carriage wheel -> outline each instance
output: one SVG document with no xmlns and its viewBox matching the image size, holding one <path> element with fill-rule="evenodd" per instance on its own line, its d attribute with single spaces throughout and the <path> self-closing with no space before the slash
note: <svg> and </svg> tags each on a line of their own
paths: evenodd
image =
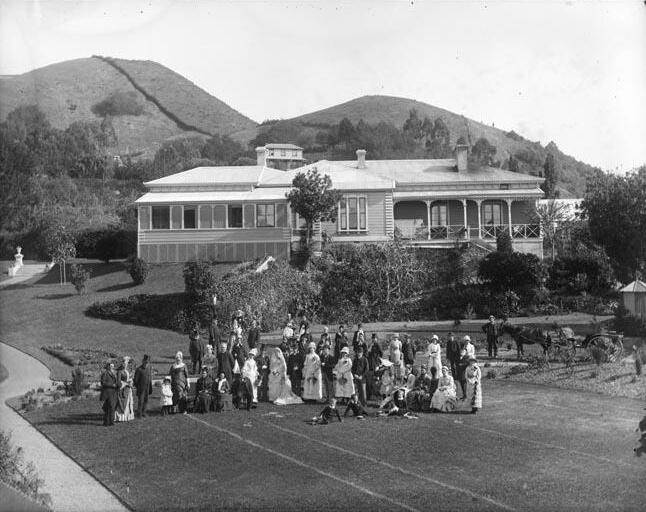
<svg viewBox="0 0 646 512">
<path fill-rule="evenodd" d="M 620 358 L 623 352 L 623 346 L 621 340 L 619 339 L 604 335 L 598 335 L 590 339 L 586 347 L 591 360 L 592 358 L 591 350 L 595 347 L 599 348 L 605 353 L 607 362 L 615 362 Z"/>
<path fill-rule="evenodd" d="M 623 353 L 623 345 L 621 339 L 613 338 L 611 339 L 612 343 L 609 346 L 608 359 L 611 362 L 619 361 Z"/>
</svg>

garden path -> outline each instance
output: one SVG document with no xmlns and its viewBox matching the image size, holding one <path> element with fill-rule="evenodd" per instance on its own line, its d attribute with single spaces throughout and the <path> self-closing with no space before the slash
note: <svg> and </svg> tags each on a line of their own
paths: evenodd
<svg viewBox="0 0 646 512">
<path fill-rule="evenodd" d="M 51 496 L 53 511 L 123 511 L 127 510 L 116 497 L 75 462 L 60 450 L 18 414 L 4 403 L 7 399 L 20 395 L 29 390 L 51 385 L 49 369 L 37 360 L 4 343 L 0 343 L 0 358 L 10 374 L 0 385 L 0 428 L 11 432 L 14 445 L 22 447 L 25 460 L 33 462 L 40 476 L 45 482 L 42 492 Z"/>
</svg>

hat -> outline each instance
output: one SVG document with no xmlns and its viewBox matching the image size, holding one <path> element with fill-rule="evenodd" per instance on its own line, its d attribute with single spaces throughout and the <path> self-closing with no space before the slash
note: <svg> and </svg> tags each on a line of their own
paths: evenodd
<svg viewBox="0 0 646 512">
<path fill-rule="evenodd" d="M 470 342 L 471 340 L 470 336 L 466 335 L 465 335 L 463 339 L 465 341 L 466 341 Z"/>
<path fill-rule="evenodd" d="M 435 334 L 433 334 L 431 338 L 433 340 L 439 340 L 439 337 Z"/>
<path fill-rule="evenodd" d="M 166 381 L 170 382 L 171 380 L 171 378 L 167 376 L 168 377 L 164 377 L 163 382 L 167 382 Z"/>
<path fill-rule="evenodd" d="M 244 314 L 242 310 L 240 309 L 238 309 L 237 312 L 237 316 L 243 316 Z"/>
<path fill-rule="evenodd" d="M 348 347 L 343 347 L 340 352 L 343 354 L 343 353 L 348 354 L 349 354 L 349 350 Z"/>
<path fill-rule="evenodd" d="M 249 354 L 256 356 L 258 353 L 258 352 L 256 348 L 252 348 L 249 352 Z"/>
</svg>

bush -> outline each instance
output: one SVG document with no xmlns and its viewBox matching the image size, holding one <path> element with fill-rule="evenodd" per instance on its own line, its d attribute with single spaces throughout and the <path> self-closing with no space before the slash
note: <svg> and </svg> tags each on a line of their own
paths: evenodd
<svg viewBox="0 0 646 512">
<path fill-rule="evenodd" d="M 293 314 L 304 313 L 311 319 L 315 319 L 319 310 L 318 289 L 308 272 L 299 271 L 283 261 L 272 262 L 266 271 L 258 274 L 251 270 L 255 265 L 243 264 L 224 276 L 219 276 L 214 265 L 206 262 L 190 262 L 185 265 L 184 270 L 187 304 L 186 317 L 192 322 L 197 321 L 203 324 L 207 323 L 212 314 L 209 305 L 211 297 L 216 294 L 218 298 L 217 316 L 222 325 L 228 325 L 234 312 L 239 309 L 243 310 L 247 318 L 257 318 L 262 329 L 266 331 L 281 327 L 288 311 Z"/>
<path fill-rule="evenodd" d="M 143 259 L 139 258 L 135 258 L 127 263 L 127 269 L 134 283 L 139 285 L 144 283 L 150 271 L 150 267 Z"/>
<path fill-rule="evenodd" d="M 90 272 L 84 269 L 82 265 L 72 264 L 70 268 L 71 270 L 71 281 L 75 288 L 78 294 L 83 294 L 86 292 L 87 284 L 90 278 Z"/>
<path fill-rule="evenodd" d="M 77 233 L 76 240 L 77 257 L 102 260 L 107 263 L 112 260 L 117 259 L 124 259 L 128 257 L 136 251 L 136 245 L 137 235 L 135 231 L 129 230 L 110 228 L 95 230 L 87 230 Z"/>
<path fill-rule="evenodd" d="M 186 300 L 184 293 L 174 293 L 176 294 L 157 295 L 141 294 L 119 299 L 103 302 L 96 302 L 86 309 L 85 314 L 92 317 L 112 320 L 157 328 L 184 331 L 187 325 L 185 312 Z"/>
<path fill-rule="evenodd" d="M 21 449 L 12 447 L 11 434 L 0 431 L 0 481 L 17 490 L 46 507 L 50 506 L 51 502 L 48 495 L 38 492 L 44 482 L 38 475 L 33 464 L 24 462 Z"/>
<path fill-rule="evenodd" d="M 486 374 L 485 377 L 487 379 L 495 379 L 497 378 L 497 374 L 495 370 L 493 369 L 489 369 Z"/>
<path fill-rule="evenodd" d="M 516 252 L 509 253 L 496 251 L 487 255 L 480 263 L 478 272 L 479 278 L 488 283 L 492 290 L 498 292 L 503 292 L 507 290 L 512 290 L 522 297 L 531 295 L 541 284 L 544 273 L 544 268 L 542 263 L 536 255 Z"/>
<path fill-rule="evenodd" d="M 622 303 L 616 309 L 615 317 L 612 322 L 613 330 L 620 332 L 627 336 L 642 337 L 646 337 L 646 320 L 634 316 L 632 316 Z"/>
<path fill-rule="evenodd" d="M 91 111 L 98 116 L 102 117 L 111 116 L 119 116 L 126 115 L 139 116 L 144 113 L 144 106 L 140 101 L 138 95 L 135 91 L 115 91 L 108 96 L 103 100 L 95 104 L 91 107 Z"/>
<path fill-rule="evenodd" d="M 72 371 L 72 375 L 71 392 L 73 396 L 81 395 L 84 389 L 88 387 L 86 383 L 85 375 L 83 370 L 77 365 Z"/>
</svg>

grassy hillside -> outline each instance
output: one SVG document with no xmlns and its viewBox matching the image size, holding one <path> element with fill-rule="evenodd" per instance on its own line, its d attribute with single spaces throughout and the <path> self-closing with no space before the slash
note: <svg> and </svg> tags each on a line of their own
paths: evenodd
<svg viewBox="0 0 646 512">
<path fill-rule="evenodd" d="M 119 142 L 114 152 L 132 154 L 141 153 L 145 156 L 152 157 L 157 148 L 166 140 L 177 136 L 213 133 L 225 134 L 245 129 L 252 129 L 256 124 L 181 76 L 154 62 L 114 60 L 125 73 L 100 58 L 93 57 L 67 61 L 40 68 L 21 75 L 3 77 L 0 81 L 0 121 L 5 119 L 7 114 L 19 106 L 37 104 L 55 128 L 63 129 L 76 121 L 95 121 L 101 119 L 92 111 L 92 107 L 116 93 L 132 94 L 143 107 L 142 115 L 116 115 L 111 118 Z M 140 88 L 133 86 L 133 80 Z"/>
<path fill-rule="evenodd" d="M 565 196 L 568 192 L 574 195 L 581 195 L 585 186 L 585 177 L 593 171 L 592 167 L 569 156 L 564 154 L 552 142 L 544 148 L 540 143 L 527 140 L 517 134 L 504 131 L 469 119 L 461 115 L 421 102 L 405 98 L 373 95 L 361 97 L 332 107 L 268 125 L 259 127 L 259 131 L 271 129 L 278 133 L 292 134 L 299 133 L 300 140 L 278 140 L 274 142 L 283 142 L 302 143 L 315 135 L 317 131 L 331 125 L 338 124 L 344 117 L 355 123 L 362 119 L 371 125 L 383 121 L 401 128 L 408 117 L 410 110 L 416 109 L 420 118 L 427 116 L 432 120 L 438 117 L 443 118 L 451 133 L 451 143 L 455 143 L 459 137 L 463 137 L 473 144 L 479 137 L 484 137 L 497 148 L 496 160 L 505 163 L 512 154 L 521 160 L 520 165 L 521 172 L 537 174 L 542 171 L 542 167 L 548 152 L 554 154 L 559 175 L 559 183 Z M 243 137 L 241 132 L 235 136 Z"/>
</svg>

